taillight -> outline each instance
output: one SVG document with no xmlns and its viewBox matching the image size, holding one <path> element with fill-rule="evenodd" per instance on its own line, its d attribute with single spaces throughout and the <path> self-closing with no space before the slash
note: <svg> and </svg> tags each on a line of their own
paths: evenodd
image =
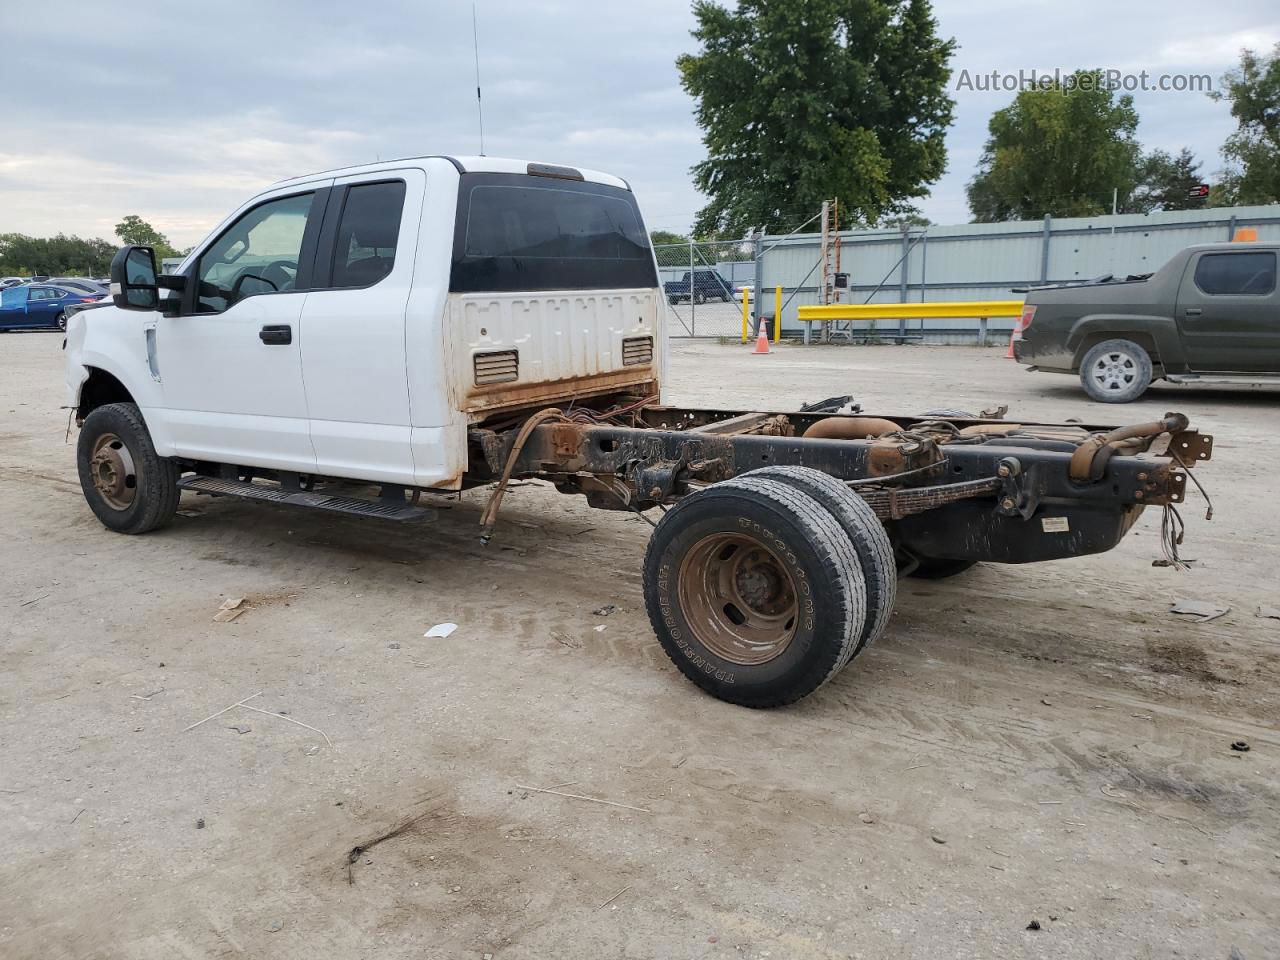
<svg viewBox="0 0 1280 960">
<path fill-rule="evenodd" d="M 1021 340 L 1024 331 L 1031 326 L 1036 310 L 1036 305 L 1024 305 L 1023 310 L 1013 332 L 1013 340 Z"/>
</svg>

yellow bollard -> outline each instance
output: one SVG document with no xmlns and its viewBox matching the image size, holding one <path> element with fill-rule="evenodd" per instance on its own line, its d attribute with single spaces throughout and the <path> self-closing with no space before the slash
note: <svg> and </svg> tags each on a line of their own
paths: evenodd
<svg viewBox="0 0 1280 960">
<path fill-rule="evenodd" d="M 742 343 L 747 343 L 749 339 L 749 288 L 744 287 L 742 291 Z"/>
<path fill-rule="evenodd" d="M 776 344 L 780 341 L 781 316 L 782 308 L 782 285 L 775 286 L 775 305 L 773 327 L 773 339 Z"/>
</svg>

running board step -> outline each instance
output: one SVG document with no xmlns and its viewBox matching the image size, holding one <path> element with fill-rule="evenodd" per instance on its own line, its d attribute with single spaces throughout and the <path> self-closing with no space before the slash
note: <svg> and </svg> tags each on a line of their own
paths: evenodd
<svg viewBox="0 0 1280 960">
<path fill-rule="evenodd" d="M 297 491 L 250 482 L 196 475 L 181 478 L 178 483 L 179 489 L 216 496 L 227 496 L 250 500 L 263 501 L 340 513 L 400 521 L 428 520 L 434 518 L 435 510 L 393 501 L 375 501 L 314 491 Z"/>
<path fill-rule="evenodd" d="M 1264 373 L 1207 373 L 1203 374 L 1165 374 L 1165 379 L 1171 383 L 1186 384 L 1198 383 L 1205 384 L 1266 385 L 1280 385 L 1280 375 Z"/>
</svg>

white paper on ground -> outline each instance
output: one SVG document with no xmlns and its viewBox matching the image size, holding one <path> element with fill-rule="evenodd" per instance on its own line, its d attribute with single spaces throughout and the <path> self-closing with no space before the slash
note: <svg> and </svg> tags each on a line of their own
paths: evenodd
<svg viewBox="0 0 1280 960">
<path fill-rule="evenodd" d="M 429 629 L 423 636 L 427 638 L 446 638 L 454 632 L 457 628 L 457 624 L 449 622 L 438 624 Z"/>
</svg>

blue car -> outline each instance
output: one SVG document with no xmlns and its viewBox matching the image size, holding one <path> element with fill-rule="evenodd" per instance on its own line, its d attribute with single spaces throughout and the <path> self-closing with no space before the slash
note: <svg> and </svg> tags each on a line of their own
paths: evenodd
<svg viewBox="0 0 1280 960">
<path fill-rule="evenodd" d="M 65 329 L 67 307 L 97 301 L 100 297 L 60 287 L 40 284 L 27 284 L 0 289 L 0 331 L 26 329 Z"/>
</svg>

